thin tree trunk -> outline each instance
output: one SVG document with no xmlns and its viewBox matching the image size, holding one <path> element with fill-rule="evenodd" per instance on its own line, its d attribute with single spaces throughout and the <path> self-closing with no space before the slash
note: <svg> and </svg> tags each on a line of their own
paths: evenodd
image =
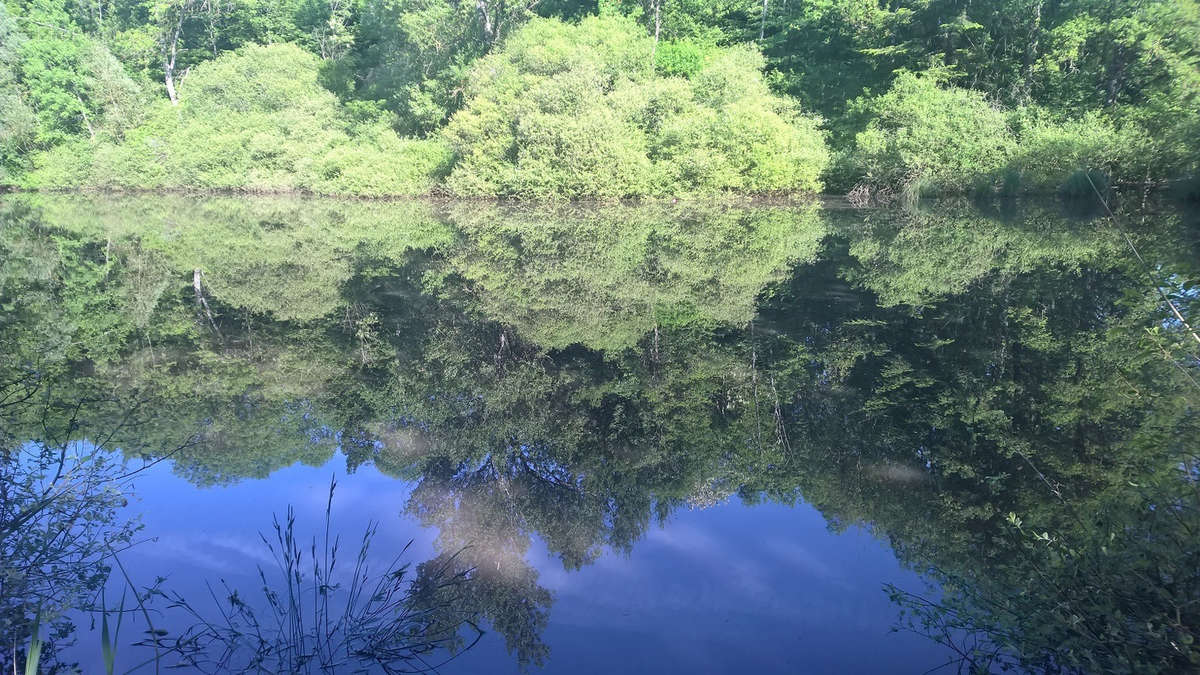
<svg viewBox="0 0 1200 675">
<path fill-rule="evenodd" d="M 476 0 L 476 6 L 483 24 L 483 29 L 485 40 L 491 45 L 495 40 L 495 31 L 492 18 L 489 13 L 487 0 Z"/>
<path fill-rule="evenodd" d="M 1031 98 L 1033 74 L 1033 68 L 1038 56 L 1040 38 L 1041 34 L 1041 22 L 1043 7 L 1043 0 L 1038 0 L 1034 9 L 1033 25 L 1030 31 L 1030 38 L 1026 48 L 1023 72 L 1023 96 L 1027 102 Z"/>
<path fill-rule="evenodd" d="M 178 100 L 174 78 L 174 71 L 176 62 L 178 43 L 182 30 L 185 14 L 184 10 L 181 6 L 179 18 L 172 32 L 170 40 L 164 55 L 164 80 L 168 95 L 173 105 L 178 105 Z"/>
<path fill-rule="evenodd" d="M 202 273 L 200 269 L 196 267 L 193 274 L 193 286 L 195 294 L 196 303 L 201 306 L 213 330 L 218 337 L 222 337 L 221 333 L 215 322 L 209 306 L 203 294 L 202 285 Z"/>
<path fill-rule="evenodd" d="M 765 36 L 765 25 L 768 12 L 769 0 L 763 0 L 760 28 L 760 34 L 759 39 L 761 43 Z"/>
<path fill-rule="evenodd" d="M 1115 51 L 1113 62 L 1110 63 L 1108 70 L 1109 74 L 1107 79 L 1106 94 L 1106 106 L 1111 106 L 1115 105 L 1123 86 L 1124 72 L 1126 67 L 1124 50 L 1118 46 Z"/>
<path fill-rule="evenodd" d="M 173 67 L 169 61 L 164 63 L 165 78 L 164 76 L 165 86 L 170 100 L 173 105 L 178 105 L 178 100 L 175 88 L 172 71 Z"/>
<path fill-rule="evenodd" d="M 661 27 L 661 6 L 662 0 L 654 0 L 653 4 L 654 14 L 654 44 L 652 50 L 652 56 L 651 60 L 653 63 L 656 57 L 657 47 L 660 39 Z"/>
<path fill-rule="evenodd" d="M 207 13 L 207 27 L 212 55 L 215 59 L 218 55 L 217 38 L 217 23 L 219 19 L 219 14 L 220 8 L 218 4 L 215 8 L 212 3 L 206 1 L 202 7 Z"/>
<path fill-rule="evenodd" d="M 77 94 L 76 96 L 81 105 L 81 114 L 90 136 L 91 140 L 95 140 L 95 133 L 86 110 L 86 105 L 81 97 Z"/>
</svg>

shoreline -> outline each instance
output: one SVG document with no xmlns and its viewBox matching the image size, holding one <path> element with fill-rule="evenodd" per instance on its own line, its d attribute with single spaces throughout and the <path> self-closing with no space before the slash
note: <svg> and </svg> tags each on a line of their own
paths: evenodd
<svg viewBox="0 0 1200 675">
<path fill-rule="evenodd" d="M 211 197 L 283 197 L 370 202 L 397 202 L 416 201 L 440 204 L 455 204 L 474 203 L 509 206 L 630 205 L 661 205 L 699 203 L 711 204 L 774 205 L 806 204 L 815 201 L 846 200 L 846 195 L 831 193 L 796 193 L 771 195 L 736 194 L 718 194 L 699 196 L 661 197 L 637 197 L 614 199 L 598 198 L 551 200 L 537 200 L 512 197 L 459 196 L 437 191 L 415 194 L 364 195 L 349 193 L 331 193 L 294 189 L 208 188 L 121 188 L 73 187 L 31 188 L 9 185 L 0 185 L 0 194 L 77 194 L 111 196 L 166 196 Z"/>
<path fill-rule="evenodd" d="M 564 199 L 560 200 L 539 200 L 511 197 L 458 196 L 436 191 L 417 194 L 366 195 L 347 193 L 329 193 L 296 189 L 206 188 L 120 188 L 72 187 L 36 188 L 0 184 L 0 195 L 40 194 L 110 196 L 114 197 L 179 196 L 198 198 L 217 197 L 280 197 L 378 203 L 421 202 L 440 205 L 477 203 L 496 206 L 521 207 L 587 206 L 594 205 L 651 206 L 699 204 L 741 206 L 790 206 L 821 202 L 823 206 L 853 209 L 898 208 L 897 200 L 882 202 L 873 200 L 865 204 L 854 204 L 849 195 L 834 192 L 774 194 L 718 194 L 698 196 Z M 1171 188 L 1186 179 L 1111 186 L 1114 196 L 1136 191 L 1158 198 L 1171 196 Z M 1035 190 L 1012 195 L 988 195 L 983 199 L 1015 202 L 1024 199 L 1076 201 L 1056 190 Z M 966 191 L 924 196 L 921 201 L 960 199 L 980 200 Z M 1179 201 L 1188 202 L 1188 198 L 1178 197 Z"/>
</svg>

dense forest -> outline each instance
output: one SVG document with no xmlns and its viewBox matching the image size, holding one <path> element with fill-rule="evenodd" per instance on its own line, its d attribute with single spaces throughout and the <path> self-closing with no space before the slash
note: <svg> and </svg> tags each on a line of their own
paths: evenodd
<svg viewBox="0 0 1200 675">
<path fill-rule="evenodd" d="M 1170 187 L 1195 194 L 1200 132 L 1200 2 L 1182 0 L 634 0 L 9 0 L 0 5 L 0 184 L 23 188 L 216 189 L 370 195 L 432 194 L 547 199 L 783 194 L 825 191 L 885 200 L 941 193 L 1088 192 L 1114 185 Z"/>
</svg>

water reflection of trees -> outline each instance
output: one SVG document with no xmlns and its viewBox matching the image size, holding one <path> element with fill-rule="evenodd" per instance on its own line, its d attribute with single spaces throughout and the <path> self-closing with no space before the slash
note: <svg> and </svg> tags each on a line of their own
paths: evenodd
<svg viewBox="0 0 1200 675">
<path fill-rule="evenodd" d="M 1168 346 L 1186 343 L 1136 263 L 1107 251 L 1105 227 L 1071 229 L 1077 243 L 1039 250 L 1012 243 L 1050 225 L 1032 218 L 1000 229 L 1008 243 L 995 249 L 995 265 L 954 292 L 929 295 L 930 283 L 948 265 L 946 248 L 885 238 L 889 264 L 873 266 L 865 286 L 908 294 L 895 306 L 868 318 L 856 311 L 828 334 L 827 354 L 849 354 L 854 363 L 836 383 L 801 394 L 803 399 L 848 395 L 841 419 L 809 414 L 802 419 L 824 446 L 853 449 L 806 456 L 801 492 L 836 522 L 870 522 L 906 560 L 944 585 L 948 595 L 931 605 L 907 595 L 917 628 L 938 635 L 940 627 L 971 628 L 986 638 L 980 654 L 967 655 L 977 666 L 998 645 L 1002 652 L 990 665 L 1015 663 L 1029 669 L 1078 671 L 1189 670 L 1196 653 L 1190 637 L 1200 620 L 1194 546 L 1189 535 L 1197 527 L 1194 471 L 1196 420 L 1195 357 L 1176 357 Z M 1164 215 L 1160 230 L 1139 237 L 1154 258 L 1169 263 L 1162 273 L 1195 278 L 1186 235 L 1164 250 L 1171 221 Z M 900 462 L 920 483 L 872 478 L 881 464 Z M 796 326 L 795 303 L 780 306 L 784 330 L 813 335 L 814 330 Z M 937 218 L 926 215 L 911 226 L 928 228 Z M 814 311 L 824 323 L 837 306 Z"/>
<path fill-rule="evenodd" d="M 7 339 L 42 344 L 49 321 L 73 327 L 85 351 L 62 358 L 75 369 L 85 360 L 99 382 L 146 388 L 157 420 L 120 439 L 123 447 L 148 447 L 167 430 L 193 424 L 203 432 L 176 462 L 177 470 L 200 483 L 260 475 L 297 460 L 319 463 L 340 450 L 351 468 L 365 463 L 417 483 L 406 511 L 439 531 L 440 563 L 472 580 L 452 603 L 494 625 L 521 662 L 538 663 L 547 653 L 539 638 L 553 602 L 525 557 L 535 536 L 570 570 L 588 564 L 606 549 L 628 551 L 652 523 L 683 504 L 706 505 L 736 494 L 745 501 L 806 499 L 836 526 L 867 522 L 908 563 L 944 586 L 944 596 L 902 596 L 919 630 L 952 636 L 974 629 L 983 640 L 964 659 L 1048 670 L 1186 670 L 1196 654 L 1195 506 L 1195 368 L 1155 294 L 1103 223 L 1080 224 L 1036 207 L 1001 222 L 958 204 L 908 215 L 784 208 L 756 212 L 610 209 L 584 215 L 479 210 L 401 219 L 404 236 L 368 229 L 361 240 L 277 203 L 267 219 L 241 213 L 237 233 L 271 224 L 270 251 L 244 285 L 321 285 L 322 306 L 301 316 L 249 299 L 232 277 L 207 289 L 221 335 L 217 336 L 193 306 L 190 269 L 251 269 L 207 246 L 199 227 L 184 236 L 200 255 L 160 242 L 168 283 L 147 322 L 129 304 L 144 265 L 102 259 L 96 232 L 116 238 L 106 252 L 146 250 L 142 230 L 114 230 L 124 210 L 56 230 L 24 211 L 9 217 L 5 246 L 46 252 L 53 231 L 63 263 L 8 276 L 4 287 L 24 313 L 2 325 Z M 1178 285 L 1195 278 L 1196 243 L 1166 210 L 1148 221 L 1134 238 Z M 311 259 L 337 258 L 338 279 L 315 278 L 285 261 L 299 227 Z M 88 324 L 95 306 L 110 308 L 106 332 Z M 47 318 L 48 306 L 77 315 Z M 340 220 L 366 222 L 351 209 Z"/>
<path fill-rule="evenodd" d="M 355 552 L 347 556 L 330 518 L 335 486 L 331 485 L 323 538 L 305 546 L 297 531 L 294 511 L 274 523 L 275 538 L 262 540 L 277 569 L 258 569 L 261 599 L 248 590 L 209 582 L 212 604 L 171 591 L 161 576 L 150 588 L 136 587 L 119 560 L 134 545 L 154 545 L 137 539 L 138 516 L 124 508 L 135 495 L 135 477 L 152 464 L 181 456 L 199 437 L 179 430 L 185 441 L 140 460 L 124 458 L 112 441 L 120 434 L 135 433 L 143 422 L 138 398 L 78 398 L 84 391 L 68 388 L 66 401 L 34 372 L 0 386 L 0 527 L 0 641 L 0 666 L 26 672 L 77 672 L 78 665 L 62 659 L 63 649 L 76 644 L 76 623 L 84 619 L 103 626 L 96 648 L 85 642 L 80 649 L 113 673 L 118 655 L 135 648 L 134 663 L 212 673 L 249 672 L 430 672 L 472 646 L 482 633 L 475 625 L 478 610 L 462 598 L 474 572 L 453 552 L 412 567 L 406 548 L 381 570 L 367 562 L 378 524 L 368 525 Z M 123 623 L 142 639 L 120 641 Z"/>
</svg>

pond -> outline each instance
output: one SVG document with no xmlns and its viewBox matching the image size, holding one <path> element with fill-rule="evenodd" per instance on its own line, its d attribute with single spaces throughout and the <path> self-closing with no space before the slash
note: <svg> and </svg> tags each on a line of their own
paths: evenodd
<svg viewBox="0 0 1200 675">
<path fill-rule="evenodd" d="M 0 203 L 0 664 L 6 672 L 35 655 L 43 672 L 156 672 L 169 666 L 197 672 L 826 673 L 1021 670 L 1182 672 L 1200 666 L 1200 489 L 1200 341 L 1192 330 L 1200 285 L 1200 226 L 1195 211 L 1173 204 L 1119 199 L 1114 216 L 1092 204 L 930 202 L 907 210 L 853 209 L 837 204 L 513 206 L 282 198 L 45 195 L 8 195 Z"/>
</svg>

